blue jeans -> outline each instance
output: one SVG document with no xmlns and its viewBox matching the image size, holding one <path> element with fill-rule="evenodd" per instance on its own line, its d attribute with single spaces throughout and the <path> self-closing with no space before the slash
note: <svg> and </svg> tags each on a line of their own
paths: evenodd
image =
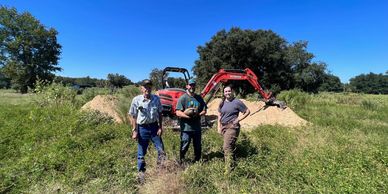
<svg viewBox="0 0 388 194">
<path fill-rule="evenodd" d="M 153 123 L 155 124 L 145 125 L 139 125 L 138 130 L 139 135 L 138 140 L 138 163 L 137 167 L 139 172 L 144 172 L 146 169 L 146 163 L 144 158 L 147 152 L 148 145 L 150 140 L 152 141 L 158 153 L 158 157 L 157 164 L 161 164 L 165 158 L 165 155 L 163 142 L 161 137 L 157 135 L 158 128 L 159 128 L 157 123 Z"/>
<path fill-rule="evenodd" d="M 180 158 L 181 162 L 185 157 L 186 152 L 187 153 L 191 140 L 192 138 L 193 140 L 193 145 L 194 149 L 195 161 L 199 161 L 201 157 L 201 131 L 181 131 L 181 137 L 180 154 Z"/>
</svg>

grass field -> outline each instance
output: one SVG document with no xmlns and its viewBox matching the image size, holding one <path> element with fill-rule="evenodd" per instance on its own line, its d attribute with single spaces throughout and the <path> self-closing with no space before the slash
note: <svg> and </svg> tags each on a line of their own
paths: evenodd
<svg viewBox="0 0 388 194">
<path fill-rule="evenodd" d="M 238 167 L 229 175 L 225 175 L 222 151 L 222 139 L 212 128 L 203 132 L 203 161 L 195 164 L 190 163 L 186 168 L 177 167 L 174 162 L 178 156 L 179 142 L 179 133 L 168 130 L 163 136 L 168 158 L 167 169 L 160 171 L 155 169 L 156 150 L 151 146 L 146 158 L 148 167 L 147 182 L 142 187 L 136 183 L 136 142 L 130 140 L 130 128 L 126 125 L 117 125 L 98 115 L 80 112 L 79 109 L 86 98 L 77 95 L 76 100 L 60 98 L 63 102 L 59 103 L 39 103 L 40 96 L 30 95 L 20 95 L 8 90 L 0 90 L 0 193 L 65 193 L 69 192 L 80 193 L 171 193 L 388 193 L 388 96 L 380 95 L 344 94 L 324 93 L 312 95 L 296 91 L 282 92 L 279 96 L 300 116 L 310 122 L 308 126 L 297 128 L 289 128 L 278 126 L 258 126 L 255 130 L 241 133 L 238 142 Z M 123 102 L 121 106 L 124 112 L 126 105 L 137 92 L 128 89 L 120 92 Z M 190 147 L 189 158 L 193 154 Z"/>
</svg>

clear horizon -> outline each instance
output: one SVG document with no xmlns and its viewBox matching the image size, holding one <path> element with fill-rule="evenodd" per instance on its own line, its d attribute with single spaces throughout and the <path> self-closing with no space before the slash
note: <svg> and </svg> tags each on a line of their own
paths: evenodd
<svg viewBox="0 0 388 194">
<path fill-rule="evenodd" d="M 33 0 L 29 1 L 15 0 L 3 0 L 0 5 L 16 8 L 19 13 L 28 11 L 45 26 L 55 28 L 58 32 L 58 41 L 62 46 L 62 52 L 59 66 L 64 70 L 55 74 L 68 77 L 89 77 L 101 79 L 106 79 L 108 73 L 117 73 L 125 76 L 135 82 L 147 78 L 152 69 L 157 68 L 161 69 L 168 66 L 178 66 L 191 70 L 198 55 L 196 49 L 212 39 L 210 38 L 222 29 L 228 30 L 233 27 L 256 30 L 272 30 L 290 43 L 301 40 L 305 40 L 309 42 L 307 50 L 315 55 L 314 62 L 322 61 L 326 63 L 329 71 L 340 78 L 342 83 L 347 83 L 349 79 L 361 74 L 376 73 L 385 73 L 388 69 L 388 24 L 385 20 L 388 16 L 388 1 L 364 1 L 358 0 L 330 1 L 314 1 L 300 0 L 291 2 L 270 0 L 260 1 L 213 1 L 209 2 L 204 0 L 192 1 L 171 0 L 162 2 L 158 1 L 63 1 Z"/>
</svg>

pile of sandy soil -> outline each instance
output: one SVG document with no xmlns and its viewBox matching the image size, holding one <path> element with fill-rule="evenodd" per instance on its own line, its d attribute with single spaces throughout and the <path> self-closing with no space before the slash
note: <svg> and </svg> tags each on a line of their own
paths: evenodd
<svg viewBox="0 0 388 194">
<path fill-rule="evenodd" d="M 294 127 L 306 125 L 308 122 L 300 117 L 288 107 L 283 110 L 275 106 L 270 106 L 265 109 L 265 103 L 260 101 L 253 102 L 247 101 L 243 99 L 240 99 L 249 109 L 252 113 L 240 123 L 242 125 L 242 129 L 247 129 L 252 128 L 259 125 L 280 125 L 288 127 Z M 218 115 L 218 106 L 222 100 L 219 98 L 212 100 L 208 105 L 208 115 Z"/>
<path fill-rule="evenodd" d="M 117 109 L 118 111 L 117 103 L 118 105 L 118 100 L 116 97 L 109 95 L 97 95 L 90 101 L 83 106 L 82 106 L 81 110 L 95 110 L 107 115 L 107 116 L 112 117 L 115 121 L 117 123 L 123 123 L 123 121 L 119 115 Z"/>
</svg>

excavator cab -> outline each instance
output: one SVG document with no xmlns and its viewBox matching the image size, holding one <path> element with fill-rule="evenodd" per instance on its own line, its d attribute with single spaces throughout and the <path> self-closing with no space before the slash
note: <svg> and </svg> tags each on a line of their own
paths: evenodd
<svg viewBox="0 0 388 194">
<path fill-rule="evenodd" d="M 183 86 L 187 85 L 189 79 L 191 78 L 189 73 L 187 69 L 183 68 L 175 67 L 167 67 L 163 70 L 162 81 L 162 89 L 157 91 L 157 95 L 159 95 L 163 109 L 162 113 L 164 116 L 175 117 L 175 110 L 177 102 L 180 96 L 184 94 L 186 92 L 184 88 L 175 87 L 170 83 L 169 82 L 169 73 L 172 72 L 182 73 L 183 75 L 184 83 L 179 84 Z"/>
<path fill-rule="evenodd" d="M 191 78 L 189 73 L 187 69 L 183 68 L 173 67 L 167 67 L 163 70 L 162 81 L 162 88 L 164 89 L 169 88 L 173 88 L 178 86 L 173 85 L 170 83 L 169 82 L 169 73 L 172 72 L 182 73 L 183 74 L 184 84 L 186 85 L 190 79 Z"/>
</svg>

